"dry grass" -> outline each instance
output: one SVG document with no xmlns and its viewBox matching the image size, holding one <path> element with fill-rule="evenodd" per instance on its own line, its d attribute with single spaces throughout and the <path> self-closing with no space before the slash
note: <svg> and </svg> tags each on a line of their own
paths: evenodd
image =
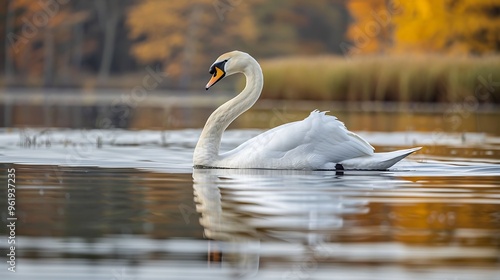
<svg viewBox="0 0 500 280">
<path fill-rule="evenodd" d="M 286 58 L 268 60 L 261 63 L 264 72 L 265 80 L 263 98 L 276 99 L 334 100 L 339 101 L 400 101 L 423 102 L 462 102 L 464 98 L 475 96 L 479 101 L 500 103 L 500 56 L 480 57 L 447 57 L 437 56 L 393 57 L 357 57 L 349 59 L 331 56 Z M 482 83 L 480 77 L 487 81 L 491 80 L 489 90 Z"/>
</svg>

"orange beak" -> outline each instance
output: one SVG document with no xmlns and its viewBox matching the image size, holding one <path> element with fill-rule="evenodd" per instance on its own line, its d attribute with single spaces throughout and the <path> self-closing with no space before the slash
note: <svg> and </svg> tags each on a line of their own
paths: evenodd
<svg viewBox="0 0 500 280">
<path fill-rule="evenodd" d="M 207 90 L 216 83 L 220 80 L 225 76 L 225 72 L 217 66 L 213 68 L 216 70 L 214 71 L 213 75 L 209 81 L 206 86 L 206 90 Z"/>
</svg>

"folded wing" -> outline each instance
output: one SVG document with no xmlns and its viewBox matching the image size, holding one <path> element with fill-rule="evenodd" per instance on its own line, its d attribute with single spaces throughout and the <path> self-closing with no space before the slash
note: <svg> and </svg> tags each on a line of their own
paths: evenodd
<svg viewBox="0 0 500 280">
<path fill-rule="evenodd" d="M 345 160 L 360 157 L 373 156 L 374 150 L 371 145 L 355 133 L 348 131 L 343 123 L 337 120 L 337 118 L 315 110 L 304 120 L 285 124 L 265 132 L 245 142 L 233 150 L 221 155 L 220 166 L 228 166 L 242 168 L 307 169 L 320 169 Z"/>
</svg>

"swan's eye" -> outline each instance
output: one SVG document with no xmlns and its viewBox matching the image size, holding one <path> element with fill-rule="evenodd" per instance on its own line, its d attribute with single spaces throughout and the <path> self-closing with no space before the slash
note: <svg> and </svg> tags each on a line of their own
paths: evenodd
<svg viewBox="0 0 500 280">
<path fill-rule="evenodd" d="M 230 59 L 226 59 L 220 62 L 215 63 L 210 67 L 209 72 L 211 74 L 215 77 L 217 74 L 217 70 L 216 72 L 215 67 L 219 67 L 220 69 L 224 69 L 224 64 Z"/>
</svg>

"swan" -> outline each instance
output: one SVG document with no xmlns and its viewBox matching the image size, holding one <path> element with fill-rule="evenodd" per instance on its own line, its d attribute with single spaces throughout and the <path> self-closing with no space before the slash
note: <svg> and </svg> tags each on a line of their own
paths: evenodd
<svg viewBox="0 0 500 280">
<path fill-rule="evenodd" d="M 307 170 L 336 170 L 340 169 L 381 170 L 386 170 L 410 154 L 420 149 L 420 147 L 383 153 L 375 153 L 373 147 L 365 140 L 356 134 L 347 130 L 344 124 L 335 117 L 316 110 L 312 111 L 308 117 L 303 120 L 284 124 L 269 130 L 243 143 L 233 150 L 219 154 L 219 149 L 223 132 L 240 115 L 253 106 L 260 96 L 263 86 L 263 74 L 259 63 L 247 53 L 239 51 L 232 51 L 222 55 L 210 66 L 209 73 L 213 75 L 206 86 L 207 90 L 225 77 L 238 73 L 243 73 L 246 77 L 246 85 L 242 92 L 216 109 L 209 117 L 201 133 L 193 154 L 193 163 L 195 168 L 251 168 L 274 169 Z"/>
</svg>

